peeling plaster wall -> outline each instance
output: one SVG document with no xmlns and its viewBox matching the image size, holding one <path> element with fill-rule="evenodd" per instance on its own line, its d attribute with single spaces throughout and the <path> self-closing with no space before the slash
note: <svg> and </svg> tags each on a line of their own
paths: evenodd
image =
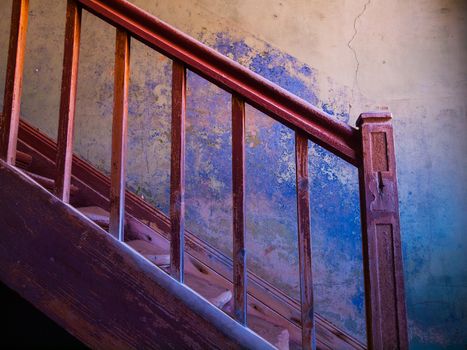
<svg viewBox="0 0 467 350">
<path fill-rule="evenodd" d="M 133 0 L 138 5 L 336 117 L 353 125 L 360 112 L 387 107 L 394 113 L 399 179 L 401 219 L 411 345 L 413 349 L 466 348 L 467 328 L 466 190 L 467 72 L 466 1 L 410 0 L 353 0 L 312 1 L 308 0 L 225 0 L 165 1 Z M 310 144 L 312 230 L 317 311 L 360 339 L 365 339 L 357 170 L 316 145 Z M 247 232 L 248 264 L 251 269 L 294 297 L 298 296 L 297 250 L 293 144 L 292 132 L 249 106 L 247 110 Z M 188 73 L 187 153 L 187 227 L 227 254 L 231 254 L 231 214 L 230 95 L 192 73 Z M 134 41 L 132 47 L 130 98 L 128 187 L 163 211 L 168 212 L 170 165 L 170 87 L 171 61 Z M 107 173 L 110 165 L 110 141 L 113 89 L 113 71 L 114 29 L 85 12 L 83 24 L 75 139 L 75 151 Z M 56 137 L 62 59 L 65 0 L 31 0 L 22 111 L 24 117 L 52 137 Z M 0 79 L 4 81 L 11 0 L 3 0 L 0 6 Z"/>
</svg>

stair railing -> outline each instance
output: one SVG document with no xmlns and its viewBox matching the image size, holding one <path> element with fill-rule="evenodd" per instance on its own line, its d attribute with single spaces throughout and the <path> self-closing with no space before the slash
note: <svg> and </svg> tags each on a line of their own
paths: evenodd
<svg viewBox="0 0 467 350">
<path fill-rule="evenodd" d="M 335 119 L 322 111 L 124 0 L 68 0 L 67 4 L 63 67 L 56 166 L 55 193 L 64 203 L 69 201 L 71 179 L 73 132 L 77 83 L 82 8 L 90 12 L 116 27 L 114 102 L 112 133 L 111 186 L 110 197 L 110 233 L 122 241 L 124 236 L 125 194 L 125 162 L 127 143 L 127 128 L 130 45 L 131 38 L 135 38 L 173 60 L 172 101 L 171 180 L 170 192 L 171 252 L 170 275 L 183 283 L 184 235 L 186 72 L 187 68 L 232 94 L 233 248 L 234 318 L 242 324 L 247 325 L 247 277 L 245 239 L 245 103 L 249 104 L 295 131 L 296 182 L 302 339 L 302 349 L 316 348 L 314 320 L 308 167 L 308 140 L 313 141 L 358 168 L 359 172 L 368 349 L 408 349 L 408 343 L 401 247 L 395 155 L 391 115 L 387 113 L 363 113 L 357 121 L 357 129 Z M 0 122 L 0 156 L 10 164 L 15 164 L 29 0 L 13 0 L 11 26 L 3 112 Z"/>
</svg>

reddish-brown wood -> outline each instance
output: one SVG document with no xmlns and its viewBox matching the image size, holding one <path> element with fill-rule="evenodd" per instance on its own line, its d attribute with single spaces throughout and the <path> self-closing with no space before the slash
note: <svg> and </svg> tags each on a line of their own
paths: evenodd
<svg viewBox="0 0 467 350">
<path fill-rule="evenodd" d="M 185 187 L 185 128 L 186 106 L 186 70 L 184 65 L 177 61 L 173 61 L 172 76 L 172 111 L 171 140 L 171 175 L 170 198 L 170 220 L 171 224 L 170 247 L 170 253 L 171 257 L 170 270 L 171 276 L 183 283 L 184 259 L 184 251 L 185 241 L 184 237 L 185 207 L 185 201 L 184 197 Z"/>
<path fill-rule="evenodd" d="M 401 246 L 396 170 L 396 165 L 391 117 L 389 113 L 370 113 L 361 115 L 356 124 L 360 126 L 363 152 L 363 164 L 359 170 L 362 225 L 362 234 L 364 264 L 368 349 L 408 349 L 408 341 Z"/>
<path fill-rule="evenodd" d="M 11 24 L 8 57 L 6 75 L 2 118 L 0 118 L 0 158 L 5 160 L 9 164 L 14 165 L 16 157 L 16 150 L 20 113 L 23 74 L 24 54 L 25 53 L 29 0 L 13 0 L 12 5 Z"/>
<path fill-rule="evenodd" d="M 239 64 L 163 22 L 127 1 L 121 0 L 78 0 L 84 7 L 109 23 L 123 27 L 127 30 L 136 38 L 173 59 L 181 61 L 190 69 L 224 89 L 240 96 L 249 104 L 294 129 L 300 129 L 315 142 L 353 164 L 359 164 L 360 152 L 358 134 L 357 130 L 329 115 L 294 95 L 256 74 Z"/>
<path fill-rule="evenodd" d="M 299 344 L 301 340 L 301 332 L 299 327 L 301 323 L 300 304 L 279 290 L 250 271 L 248 275 L 248 310 L 258 312 L 268 319 L 282 325 L 289 330 L 292 342 Z M 170 239 L 170 219 L 152 206 L 128 190 L 126 196 L 126 212 L 135 216 L 152 228 L 140 224 L 135 228 L 133 224 L 136 220 L 130 216 L 127 223 L 129 227 L 128 233 L 124 239 L 131 238 L 127 235 L 138 234 L 130 239 L 158 240 L 161 234 L 165 239 Z M 85 161 L 74 155 L 73 160 L 73 180 L 79 187 L 78 196 L 86 195 L 87 205 L 98 205 L 104 208 L 109 208 L 110 179 Z M 197 260 L 199 264 L 203 264 L 203 274 L 207 271 L 218 274 L 230 284 L 229 289 L 233 289 L 232 284 L 232 260 L 188 231 L 185 231 L 187 253 Z M 41 170 L 46 171 L 46 163 L 50 169 L 54 166 L 51 160 L 56 158 L 56 147 L 55 142 L 21 119 L 19 136 L 20 140 L 27 140 L 29 147 L 23 150 L 34 155 L 34 164 L 41 163 Z M 362 350 L 366 348 L 363 344 L 353 338 L 318 314 L 315 314 L 317 332 L 317 345 L 319 349 L 357 349 Z"/>
<path fill-rule="evenodd" d="M 17 170 L 0 161 L 0 279 L 3 282 L 92 349 L 272 349 L 271 345 L 236 322 L 192 291 L 174 280 L 130 248 L 118 242 L 76 211 L 31 181 Z"/>
<path fill-rule="evenodd" d="M 39 184 L 48 190 L 52 192 L 55 187 L 55 182 L 53 179 L 42 176 L 28 171 L 24 171 L 25 175 L 26 174 Z M 75 194 L 78 192 L 78 188 L 74 185 L 70 185 L 70 192 L 71 194 Z"/>
<path fill-rule="evenodd" d="M 17 151 L 16 156 L 16 166 L 19 167 L 26 168 L 30 166 L 32 162 L 32 156 L 29 154 L 19 151 Z"/>
<path fill-rule="evenodd" d="M 55 193 L 63 202 L 69 202 L 73 146 L 73 132 L 78 71 L 81 19 L 81 9 L 75 0 L 68 0 L 67 6 L 65 32 L 62 80 L 60 110 L 57 143 L 58 149 L 56 163 Z"/>
<path fill-rule="evenodd" d="M 300 294 L 301 312 L 302 336 L 302 349 L 316 349 L 316 333 L 314 317 L 313 295 L 312 263 L 310 221 L 310 199 L 308 167 L 308 138 L 302 133 L 296 130 L 295 137 L 296 178 L 297 204 L 298 239 L 299 263 Z"/>
<path fill-rule="evenodd" d="M 110 217 L 109 232 L 123 242 L 124 230 L 125 198 L 125 166 L 127 150 L 128 100 L 128 94 L 130 70 L 130 36 L 124 29 L 117 28 L 116 38 L 115 57 L 114 90 L 114 106 L 112 128 L 112 147 L 111 170 L 110 207 Z"/>
<path fill-rule="evenodd" d="M 247 277 L 245 240 L 245 105 L 244 100 L 235 95 L 232 95 L 232 170 L 233 226 L 233 273 L 234 295 L 234 315 L 238 322 L 246 326 L 247 322 L 246 316 L 247 314 Z"/>
</svg>

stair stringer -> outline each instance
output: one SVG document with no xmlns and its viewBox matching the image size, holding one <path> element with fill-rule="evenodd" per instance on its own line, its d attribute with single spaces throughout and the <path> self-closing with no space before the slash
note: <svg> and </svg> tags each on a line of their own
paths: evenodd
<svg viewBox="0 0 467 350">
<path fill-rule="evenodd" d="M 134 251 L 111 236 L 70 206 L 60 201 L 24 173 L 0 161 L 0 278 L 3 282 L 77 338 L 92 348 L 99 349 L 209 349 L 236 349 L 240 348 L 257 349 L 272 349 L 272 346 L 254 333 L 239 324 L 188 288 L 180 284 Z"/>
</svg>

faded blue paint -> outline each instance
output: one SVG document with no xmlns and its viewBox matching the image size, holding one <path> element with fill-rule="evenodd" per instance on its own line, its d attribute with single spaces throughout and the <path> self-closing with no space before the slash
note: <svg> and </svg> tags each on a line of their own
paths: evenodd
<svg viewBox="0 0 467 350">
<path fill-rule="evenodd" d="M 298 266 L 296 220 L 294 137 L 292 131 L 249 106 L 247 110 L 247 144 L 246 157 L 247 179 L 247 245 L 249 249 L 248 262 L 253 271 L 294 297 L 298 297 Z M 314 263 L 317 310 L 345 329 L 363 339 L 365 334 L 363 317 L 364 313 L 357 175 L 356 169 L 316 145 L 310 145 L 312 222 Z M 231 184 L 230 95 L 190 72 L 188 76 L 187 126 L 187 227 L 230 256 L 232 236 L 231 211 Z M 329 103 L 322 103 L 317 96 L 313 69 L 270 47 L 260 52 L 241 41 L 231 41 L 227 33 L 218 33 L 210 44 L 222 53 L 240 62 L 247 62 L 249 68 L 304 99 L 322 108 L 341 120 L 349 120 L 346 110 L 337 110 Z"/>
</svg>

